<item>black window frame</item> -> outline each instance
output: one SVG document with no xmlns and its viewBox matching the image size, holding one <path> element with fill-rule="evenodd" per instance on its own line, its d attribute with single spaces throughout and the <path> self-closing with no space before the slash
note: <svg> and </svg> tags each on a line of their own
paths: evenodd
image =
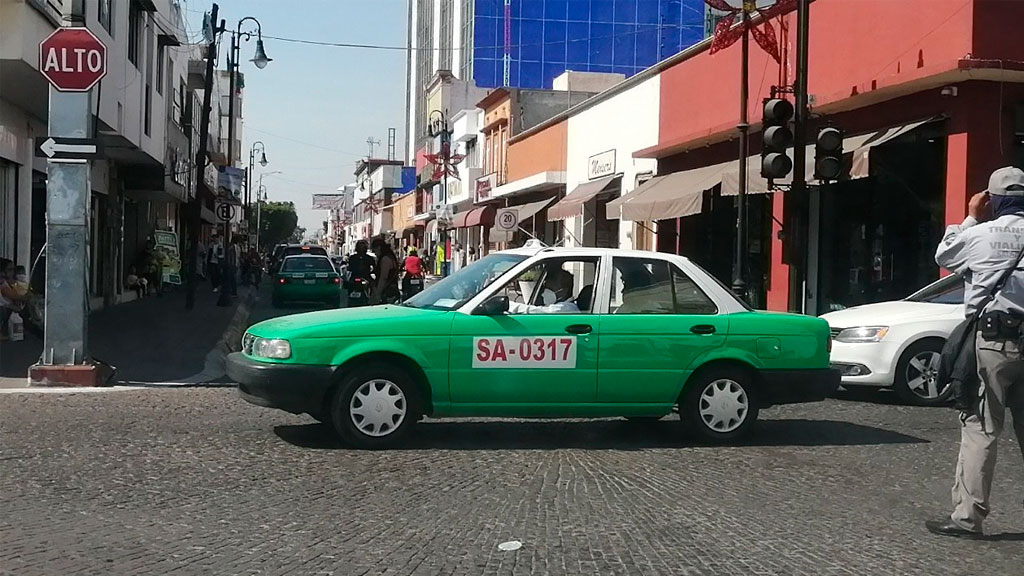
<svg viewBox="0 0 1024 576">
<path fill-rule="evenodd" d="M 128 49 L 127 54 L 128 59 L 138 70 L 139 66 L 139 55 L 143 34 L 142 17 L 143 11 L 139 5 L 133 1 L 129 1 L 128 27 L 127 44 Z"/>
<path fill-rule="evenodd" d="M 113 38 L 114 34 L 113 21 L 113 0 L 98 0 L 97 5 L 97 18 L 99 23 L 109 35 Z"/>
</svg>

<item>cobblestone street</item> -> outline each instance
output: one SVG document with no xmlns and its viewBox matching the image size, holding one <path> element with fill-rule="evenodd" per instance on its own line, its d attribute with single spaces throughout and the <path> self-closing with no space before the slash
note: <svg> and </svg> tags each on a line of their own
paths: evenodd
<svg viewBox="0 0 1024 576">
<path fill-rule="evenodd" d="M 351 451 L 338 444 L 327 428 L 304 417 L 249 406 L 230 388 L 190 388 L 80 394 L 0 395 L 0 574 L 546 574 L 1021 575 L 1024 473 L 1017 445 L 1005 436 L 986 541 L 961 541 L 931 536 L 921 522 L 946 512 L 958 438 L 953 411 L 890 405 L 886 394 L 767 410 L 748 445 L 727 448 L 698 446 L 676 434 L 677 421 L 640 425 L 622 421 L 426 421 L 406 449 L 380 453 Z M 522 540 L 522 549 L 505 553 L 496 547 L 507 540 Z"/>
</svg>

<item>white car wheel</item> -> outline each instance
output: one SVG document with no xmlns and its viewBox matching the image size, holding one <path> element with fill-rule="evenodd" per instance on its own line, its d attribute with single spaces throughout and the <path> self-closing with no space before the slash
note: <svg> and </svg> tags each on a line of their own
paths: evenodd
<svg viewBox="0 0 1024 576">
<path fill-rule="evenodd" d="M 406 416 L 407 410 L 407 403 L 404 393 L 397 385 L 390 381 L 381 379 L 375 379 L 366 382 L 356 390 L 351 399 L 349 412 L 353 423 L 360 432 L 372 437 L 382 437 L 392 433 L 399 428 Z"/>
<path fill-rule="evenodd" d="M 950 383 L 939 382 L 939 368 L 941 360 L 942 341 L 938 339 L 927 339 L 912 344 L 903 354 L 897 364 L 894 385 L 895 390 L 904 401 L 917 405 L 930 406 L 944 405 L 952 392 Z"/>
<path fill-rule="evenodd" d="M 700 397 L 699 408 L 701 419 L 705 426 L 718 433 L 727 433 L 738 429 L 744 421 L 749 410 L 749 404 L 746 393 L 738 383 L 729 379 L 719 379 L 707 385 Z"/>
</svg>

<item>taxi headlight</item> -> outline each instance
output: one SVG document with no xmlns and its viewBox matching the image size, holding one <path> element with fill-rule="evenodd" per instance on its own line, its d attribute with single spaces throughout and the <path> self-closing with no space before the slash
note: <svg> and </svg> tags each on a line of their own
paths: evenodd
<svg viewBox="0 0 1024 576">
<path fill-rule="evenodd" d="M 836 341 L 847 343 L 869 343 L 881 341 L 886 335 L 889 329 L 888 327 L 880 326 L 862 327 L 848 328 L 841 331 L 836 337 Z"/>
<path fill-rule="evenodd" d="M 291 355 L 291 351 L 289 341 L 282 339 L 270 339 L 257 337 L 253 342 L 252 347 L 252 356 L 274 359 L 288 359 Z"/>
</svg>

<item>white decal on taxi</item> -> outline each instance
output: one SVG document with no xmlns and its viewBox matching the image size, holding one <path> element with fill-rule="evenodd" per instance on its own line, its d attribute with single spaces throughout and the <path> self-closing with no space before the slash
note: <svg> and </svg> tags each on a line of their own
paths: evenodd
<svg viewBox="0 0 1024 576">
<path fill-rule="evenodd" d="M 474 338 L 472 368 L 550 368 L 571 369 L 576 367 L 576 337 L 559 336 L 561 337 L 484 337 Z"/>
</svg>

